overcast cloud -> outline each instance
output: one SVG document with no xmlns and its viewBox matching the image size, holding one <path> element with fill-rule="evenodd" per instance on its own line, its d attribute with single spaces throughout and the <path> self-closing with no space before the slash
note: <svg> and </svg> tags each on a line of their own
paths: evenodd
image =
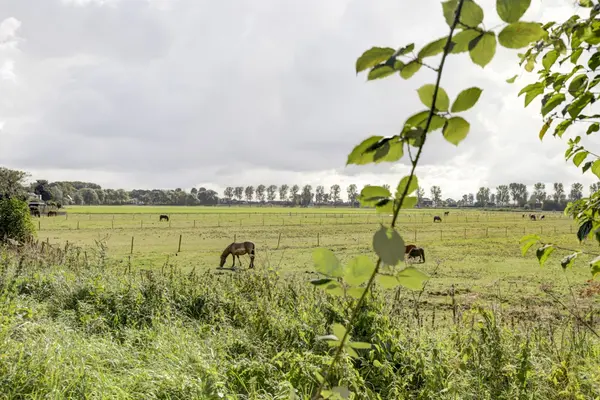
<svg viewBox="0 0 600 400">
<path fill-rule="evenodd" d="M 423 109 L 415 91 L 421 84 L 434 82 L 434 72 L 424 69 L 407 82 L 396 76 L 370 83 L 353 71 L 356 58 L 372 45 L 397 47 L 414 41 L 418 47 L 447 33 L 439 0 L 308 0 L 301 2 L 286 0 L 218 0 L 0 0 L 0 165 L 27 170 L 37 179 L 94 181 L 106 187 L 143 188 L 209 186 L 220 191 L 227 185 L 288 184 L 394 184 L 408 171 L 406 163 L 344 168 L 347 155 L 355 145 L 371 134 L 388 135 L 396 133 L 408 116 Z M 592 178 L 565 164 L 563 157 L 566 142 L 549 137 L 541 143 L 537 137 L 541 123 L 538 100 L 525 109 L 516 94 L 534 75 L 511 86 L 504 81 L 519 71 L 516 53 L 499 47 L 494 61 L 484 69 L 473 64 L 466 53 L 450 58 L 441 84 L 453 99 L 463 88 L 476 85 L 485 89 L 479 103 L 464 116 L 471 122 L 471 134 L 458 148 L 444 141 L 439 130 L 430 137 L 417 175 L 428 193 L 430 185 L 441 185 L 444 197 L 477 191 L 478 186 L 491 186 L 516 181 L 532 185 L 535 181 L 591 184 Z M 534 0 L 524 19 L 545 21 L 570 15 L 575 9 L 571 0 Z M 486 26 L 495 26 L 499 21 L 491 0 L 480 2 L 486 12 Z"/>
</svg>

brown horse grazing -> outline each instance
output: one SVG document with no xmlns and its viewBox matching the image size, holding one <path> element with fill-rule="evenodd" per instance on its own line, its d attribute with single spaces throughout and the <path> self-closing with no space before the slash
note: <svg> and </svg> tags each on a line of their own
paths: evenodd
<svg viewBox="0 0 600 400">
<path fill-rule="evenodd" d="M 159 221 L 159 222 L 164 220 L 169 221 L 169 216 L 164 214 L 162 214 L 161 216 L 160 214 Z"/>
<path fill-rule="evenodd" d="M 545 219 L 545 215 L 542 215 L 540 219 Z"/>
<path fill-rule="evenodd" d="M 405 246 L 405 254 L 407 254 L 411 251 L 413 250 L 411 249 L 417 248 L 417 246 L 413 244 L 410 244 Z"/>
<path fill-rule="evenodd" d="M 449 215 L 449 211 L 445 211 L 444 214 L 444 216 L 448 216 Z"/>
<path fill-rule="evenodd" d="M 433 220 L 434 224 L 436 221 L 442 222 L 442 221 L 441 217 L 437 216 L 434 216 Z"/>
<path fill-rule="evenodd" d="M 536 216 L 533 214 L 531 214 L 530 217 L 531 220 L 535 221 L 536 220 Z"/>
<path fill-rule="evenodd" d="M 48 211 L 47 216 L 49 217 L 53 216 L 57 216 L 57 212 L 55 211 Z"/>
<path fill-rule="evenodd" d="M 235 242 L 226 247 L 220 257 L 220 264 L 219 268 L 223 268 L 224 265 L 227 258 L 231 253 L 233 260 L 231 268 L 234 268 L 236 255 L 241 266 L 240 255 L 249 254 L 250 256 L 250 264 L 249 268 L 254 268 L 255 248 L 255 243 L 247 241 L 246 242 L 236 243 Z"/>
<path fill-rule="evenodd" d="M 409 253 L 408 254 L 410 258 L 415 258 L 419 257 L 421 261 L 421 263 L 424 263 L 425 261 L 425 254 L 424 249 L 419 247 L 414 247 L 416 248 L 411 249 Z"/>
</svg>

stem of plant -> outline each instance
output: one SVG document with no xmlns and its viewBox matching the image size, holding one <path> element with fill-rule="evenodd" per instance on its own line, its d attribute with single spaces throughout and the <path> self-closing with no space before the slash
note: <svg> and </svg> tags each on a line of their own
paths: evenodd
<svg viewBox="0 0 600 400">
<path fill-rule="evenodd" d="M 446 58 L 450 52 L 451 40 L 455 29 L 459 22 L 461 12 L 464 0 L 459 0 L 452 25 L 445 45 L 444 50 L 440 64 L 437 70 L 437 77 L 430 109 L 426 125 L 424 129 L 423 138 L 416 156 L 413 162 L 408 181 L 400 200 L 394 205 L 394 209 L 391 227 L 394 228 L 402 204 L 407 194 L 426 140 L 427 133 L 431 123 L 435 110 L 435 106 L 440 85 L 444 65 Z M 353 311 L 344 334 L 340 341 L 340 345 L 337 348 L 332 361 L 326 371 L 324 376 L 313 397 L 313 400 L 318 399 L 325 383 L 328 379 L 333 367 L 338 361 L 345 346 L 345 343 L 355 319 L 372 285 L 381 265 L 381 258 L 378 258 L 375 268 L 368 281 L 366 286 Z"/>
</svg>

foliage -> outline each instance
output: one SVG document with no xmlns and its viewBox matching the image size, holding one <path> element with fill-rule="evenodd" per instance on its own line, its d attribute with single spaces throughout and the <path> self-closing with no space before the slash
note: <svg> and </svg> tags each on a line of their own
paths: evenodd
<svg viewBox="0 0 600 400">
<path fill-rule="evenodd" d="M 525 95 L 524 103 L 525 107 L 541 95 L 541 112 L 544 122 L 538 135 L 542 141 L 550 131 L 555 138 L 563 138 L 569 129 L 575 126 L 575 136 L 568 139 L 565 160 L 570 161 L 585 174 L 593 174 L 600 178 L 600 157 L 588 147 L 584 146 L 585 137 L 592 135 L 600 130 L 600 114 L 594 113 L 593 106 L 600 96 L 599 92 L 594 90 L 600 79 L 597 70 L 600 65 L 600 22 L 597 18 L 600 11 L 600 5 L 590 0 L 581 0 L 579 6 L 584 15 L 574 14 L 561 23 L 550 21 L 541 28 L 544 33 L 523 53 L 519 55 L 520 60 L 519 65 L 525 64 L 525 71 L 532 72 L 540 58 L 543 63 L 536 72 L 539 76 L 536 82 L 524 86 L 519 92 L 519 96 Z M 600 244 L 600 192 L 596 190 L 588 197 L 582 198 L 582 184 L 574 183 L 568 196 L 571 201 L 564 210 L 566 214 L 573 218 L 579 226 L 577 237 L 580 241 L 586 240 L 591 234 Z M 554 183 L 554 202 L 564 201 L 566 197 L 563 184 Z M 540 260 L 545 260 L 550 253 L 551 244 L 544 244 L 538 250 Z M 564 267 L 572 264 L 574 257 L 567 263 L 560 263 Z M 594 275 L 594 263 L 589 263 Z"/>
<path fill-rule="evenodd" d="M 403 284 L 407 276 L 421 283 L 428 277 L 416 269 L 406 269 L 399 271 L 396 267 L 404 258 L 404 240 L 394 227 L 400 209 L 416 202 L 416 197 L 407 197 L 418 188 L 415 171 L 429 132 L 441 129 L 444 138 L 451 144 L 458 145 L 469 135 L 470 124 L 464 117 L 453 114 L 468 110 L 476 104 L 483 91 L 475 86 L 459 92 L 452 103 L 446 90 L 440 85 L 445 61 L 447 56 L 468 51 L 471 59 L 475 64 L 483 68 L 490 63 L 494 56 L 497 44 L 509 49 L 518 49 L 545 37 L 547 32 L 536 22 L 519 21 L 521 17 L 529 7 L 530 0 L 498 0 L 497 13 L 505 23 L 498 34 L 483 27 L 484 11 L 474 0 L 450 0 L 442 2 L 442 12 L 445 20 L 450 28 L 448 36 L 431 41 L 414 56 L 415 43 L 410 43 L 395 50 L 391 47 L 373 47 L 362 54 L 356 61 L 356 73 L 368 71 L 367 80 L 383 79 L 398 74 L 405 80 L 413 76 L 425 65 L 437 74 L 435 82 L 426 84 L 417 89 L 418 98 L 427 109 L 409 117 L 400 133 L 389 137 L 376 135 L 368 137 L 355 147 L 347 157 L 347 164 L 363 165 L 371 163 L 396 162 L 408 154 L 412 167 L 409 175 L 402 179 L 394 196 L 384 187 L 368 186 L 360 194 L 361 203 L 373 205 L 379 210 L 393 214 L 390 226 L 381 226 L 373 236 L 373 247 L 378 259 L 363 289 L 355 287 L 358 299 L 353 312 L 341 336 L 335 335 L 336 350 L 331 365 L 319 379 L 321 383 L 313 398 L 322 395 L 322 388 L 332 383 L 327 379 L 344 350 L 352 356 L 348 333 L 355 321 L 356 311 L 364 304 L 367 292 L 371 289 L 375 279 L 385 287 L 391 288 Z M 330 254 L 325 258 L 322 253 L 329 250 L 318 250 L 315 254 L 320 256 L 315 259 L 316 266 L 325 276 L 341 278 L 342 282 L 326 278 L 312 282 L 325 289 L 339 295 L 344 294 L 343 266 Z M 439 66 L 433 67 L 425 64 L 425 59 L 440 54 L 441 58 Z M 518 187 L 515 192 L 526 199 L 527 195 Z M 332 265 L 327 266 L 320 264 L 328 260 Z M 411 148 L 417 148 L 414 158 Z M 415 289 L 418 285 L 410 284 Z"/>
<path fill-rule="evenodd" d="M 32 222 L 32 219 L 27 202 L 15 197 L 11 198 L 0 199 L 0 242 L 6 237 L 6 238 L 22 242 L 26 240 L 36 232 Z"/>
<path fill-rule="evenodd" d="M 26 193 L 25 189 L 24 184 L 25 179 L 30 175 L 23 171 L 16 170 L 12 170 L 4 167 L 0 167 L 0 195 L 3 196 L 13 197 L 14 196 L 20 197 L 24 197 Z"/>
</svg>

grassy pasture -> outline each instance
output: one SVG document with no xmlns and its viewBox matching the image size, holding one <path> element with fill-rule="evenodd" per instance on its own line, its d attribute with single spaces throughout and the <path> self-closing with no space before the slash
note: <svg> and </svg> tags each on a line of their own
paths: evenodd
<svg viewBox="0 0 600 400">
<path fill-rule="evenodd" d="M 257 244 L 257 268 L 275 267 L 285 273 L 312 273 L 312 250 L 318 246 L 329 248 L 344 262 L 359 254 L 373 255 L 371 240 L 379 222 L 389 220 L 389 216 L 377 215 L 372 211 L 328 208 L 300 209 L 265 207 L 126 207 L 71 207 L 66 217 L 44 217 L 38 220 L 40 239 L 62 244 L 67 243 L 88 248 L 97 247 L 96 241 L 104 243 L 108 256 L 136 269 L 158 269 L 169 263 L 184 271 L 216 269 L 222 249 L 234 240 L 251 240 Z M 569 282 L 578 287 L 589 278 L 589 270 L 580 266 L 564 272 L 558 262 L 568 251 L 556 250 L 546 268 L 540 269 L 533 251 L 525 257 L 520 254 L 519 240 L 524 234 L 539 233 L 546 240 L 567 248 L 580 248 L 574 234 L 576 228 L 571 220 L 560 213 L 545 213 L 544 221 L 531 221 L 520 212 L 492 212 L 452 209 L 446 217 L 443 210 L 409 210 L 401 214 L 397 225 L 406 242 L 425 247 L 427 261 L 418 266 L 433 277 L 426 289 L 430 295 L 425 302 L 429 307 L 446 306 L 448 302 L 447 292 L 454 285 L 459 300 L 468 304 L 495 299 L 516 310 L 526 307 L 546 309 L 549 303 L 540 296 L 540 286 L 549 284 L 561 293 L 567 293 Z M 158 222 L 161 213 L 170 214 L 170 222 Z M 433 223 L 433 215 L 442 215 L 443 223 Z M 593 244 L 584 244 L 583 249 L 593 249 Z M 243 256 L 243 265 L 248 266 L 248 256 Z M 579 264 L 590 258 L 585 256 L 578 259 Z M 225 266 L 232 264 L 229 258 Z"/>
</svg>

